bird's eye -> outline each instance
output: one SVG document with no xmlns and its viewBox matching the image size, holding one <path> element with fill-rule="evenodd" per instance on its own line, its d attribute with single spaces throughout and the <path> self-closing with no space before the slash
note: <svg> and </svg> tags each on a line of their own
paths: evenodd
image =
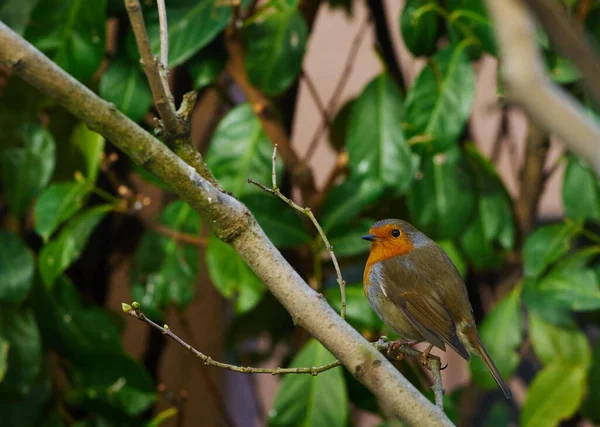
<svg viewBox="0 0 600 427">
<path fill-rule="evenodd" d="M 398 237 L 401 235 L 401 231 L 398 229 L 393 229 L 391 233 L 393 237 L 397 238 Z"/>
</svg>

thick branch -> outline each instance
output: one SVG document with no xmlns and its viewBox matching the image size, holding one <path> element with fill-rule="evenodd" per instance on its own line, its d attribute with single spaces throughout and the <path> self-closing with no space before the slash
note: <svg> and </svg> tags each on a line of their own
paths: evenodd
<svg viewBox="0 0 600 427">
<path fill-rule="evenodd" d="M 588 41 L 582 24 L 575 19 L 571 18 L 562 4 L 556 0 L 525 0 L 547 33 L 554 44 L 562 54 L 571 60 L 581 73 L 584 83 L 588 87 L 596 102 L 600 104 L 600 58 L 598 54 Z"/>
<path fill-rule="evenodd" d="M 500 50 L 502 68 L 507 99 L 520 105 L 531 117 L 548 131 L 555 134 L 574 152 L 592 165 L 599 176 L 600 174 L 600 127 L 569 94 L 550 82 L 544 71 L 544 65 L 536 43 L 535 27 L 524 3 L 520 0 L 486 0 L 488 8 L 493 19 Z"/>
<path fill-rule="evenodd" d="M 247 209 L 239 201 L 215 188 L 165 146 L 117 110 L 70 76 L 0 21 L 0 63 L 56 101 L 94 130 L 100 133 L 139 164 L 165 182 L 200 215 L 218 237 L 232 245 L 250 267 L 288 311 L 296 323 L 306 329 L 330 351 L 367 387 L 398 416 L 410 425 L 445 426 L 452 425 L 446 416 L 422 395 L 370 344 L 335 312 L 321 295 L 312 290 L 276 249 Z"/>
<path fill-rule="evenodd" d="M 242 90 L 259 119 L 266 134 L 274 145 L 278 146 L 282 158 L 286 167 L 291 173 L 293 183 L 299 186 L 302 193 L 304 203 L 312 208 L 312 199 L 316 193 L 316 189 L 311 169 L 298 156 L 292 146 L 285 129 L 276 116 L 275 109 L 267 98 L 249 82 L 244 65 L 244 48 L 239 33 L 229 28 L 226 43 L 230 59 L 226 69 Z"/>
</svg>

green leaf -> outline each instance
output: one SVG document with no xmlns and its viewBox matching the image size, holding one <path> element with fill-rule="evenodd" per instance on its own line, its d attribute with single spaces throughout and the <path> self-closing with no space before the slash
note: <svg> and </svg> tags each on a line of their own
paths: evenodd
<svg viewBox="0 0 600 427">
<path fill-rule="evenodd" d="M 30 22 L 25 33 L 26 38 L 67 72 L 82 82 L 87 82 L 99 67 L 104 56 L 105 46 L 106 0 L 96 0 L 92 1 L 80 0 L 66 0 L 58 2 L 51 0 L 39 0 L 32 13 Z"/>
<path fill-rule="evenodd" d="M 34 295 L 33 302 L 37 320 L 42 337 L 48 348 L 52 349 L 62 356 L 71 360 L 83 358 L 98 350 L 116 352 L 122 351 L 119 331 L 115 323 L 103 309 L 82 304 L 78 290 L 64 274 L 57 279 L 55 286 L 50 292 L 42 286 L 37 286 Z"/>
<path fill-rule="evenodd" d="M 579 233 L 582 227 L 580 223 L 576 222 L 567 222 L 564 223 L 540 227 L 528 237 L 523 250 L 523 258 L 525 275 L 535 277 L 539 276 L 554 262 L 564 254 L 571 248 L 573 242 L 573 238 Z"/>
<path fill-rule="evenodd" d="M 574 155 L 569 155 L 563 181 L 562 192 L 563 203 L 566 216 L 576 219 L 589 219 L 600 220 L 600 188 L 596 176 L 592 170 Z"/>
<path fill-rule="evenodd" d="M 4 0 L 0 6 L 0 20 L 18 34 L 22 36 L 31 11 L 39 0 Z"/>
<path fill-rule="evenodd" d="M 576 311 L 586 311 L 600 309 L 600 290 L 598 278 L 594 271 L 588 268 L 584 269 L 567 269 L 559 265 L 550 271 L 551 272 L 539 282 L 537 288 L 538 295 L 542 298 L 548 298 L 554 305 L 565 308 L 569 308 Z"/>
<path fill-rule="evenodd" d="M 47 413 L 53 384 L 48 372 L 45 368 L 41 373 L 39 373 L 31 384 L 28 389 L 27 394 L 21 396 L 11 393 L 0 400 L 0 417 L 3 426 L 34 427 L 64 427 L 61 425 L 48 425 L 47 423 L 49 416 Z"/>
<path fill-rule="evenodd" d="M 206 161 L 224 189 L 231 192 L 240 197 L 253 192 L 263 192 L 260 188 L 248 183 L 247 179 L 253 179 L 270 187 L 272 180 L 272 145 L 263 130 L 261 123 L 253 112 L 249 104 L 241 104 L 229 112 L 221 121 L 214 134 L 206 156 Z M 282 168 L 282 162 L 278 158 L 278 167 Z"/>
<path fill-rule="evenodd" d="M 455 146 L 441 153 L 425 157 L 422 166 L 422 171 L 414 182 L 408 193 L 407 201 L 410 214 L 416 226 L 432 238 L 441 239 L 451 239 L 458 236 L 471 218 L 474 212 L 476 202 L 474 185 L 465 160 L 459 148 Z"/>
<path fill-rule="evenodd" d="M 135 266 L 132 273 L 133 292 L 133 298 L 141 303 L 148 315 L 152 317 L 162 317 L 160 313 L 168 303 L 173 302 L 181 309 L 185 308 L 193 299 L 198 278 L 200 253 L 198 247 L 183 243 L 148 229 L 144 234 L 135 255 Z M 179 200 L 168 205 L 162 212 L 159 220 L 160 224 L 175 232 L 193 235 L 199 235 L 201 222 L 198 214 L 183 201 Z"/>
<path fill-rule="evenodd" d="M 567 59 L 559 55 L 548 53 L 545 55 L 548 72 L 551 78 L 554 82 L 563 85 L 573 83 L 579 80 L 581 76 L 576 67 Z"/>
<path fill-rule="evenodd" d="M 450 36 L 452 43 L 469 39 L 477 41 L 477 45 L 471 45 L 468 50 L 470 56 L 474 58 L 479 58 L 482 49 L 491 55 L 496 56 L 497 50 L 494 32 L 492 24 L 487 14 L 487 9 L 483 0 L 449 0 L 448 5 L 448 10 L 450 13 L 450 18 L 447 22 Z"/>
<path fill-rule="evenodd" d="M 95 228 L 110 209 L 111 211 L 113 206 L 103 205 L 88 210 L 76 216 L 69 221 L 58 236 L 43 247 L 40 252 L 38 262 L 38 266 L 41 276 L 46 287 L 51 288 L 58 277 L 76 260 L 77 260 L 85 248 L 89 237 Z"/>
<path fill-rule="evenodd" d="M 322 217 L 320 221 L 322 227 L 325 232 L 333 229 L 340 228 L 346 229 L 346 225 L 353 221 L 362 211 L 379 199 L 383 192 L 383 187 L 380 182 L 372 179 L 367 178 L 362 180 L 354 179 L 349 179 L 334 187 L 327 193 L 323 208 Z M 368 228 L 362 233 L 365 235 Z"/>
<path fill-rule="evenodd" d="M 584 415 L 598 425 L 600 422 L 600 342 L 598 342 L 595 347 L 593 353 L 591 365 L 588 378 L 588 391 L 586 399 L 582 407 L 582 411 Z"/>
<path fill-rule="evenodd" d="M 0 383 L 2 383 L 6 373 L 8 366 L 8 352 L 10 348 L 10 342 L 2 337 L 0 335 Z"/>
<path fill-rule="evenodd" d="M 456 244 L 450 240 L 445 240 L 441 241 L 436 242 L 449 257 L 452 261 L 463 278 L 465 278 L 467 273 L 467 265 L 465 260 Z"/>
<path fill-rule="evenodd" d="M 370 247 L 368 243 L 360 238 L 365 235 L 376 220 L 368 218 L 363 218 L 352 224 L 334 228 L 328 235 L 328 239 L 338 258 L 353 256 L 365 253 L 369 251 Z"/>
<path fill-rule="evenodd" d="M 355 99 L 349 99 L 341 107 L 334 118 L 329 133 L 329 142 L 334 150 L 339 153 L 344 149 L 346 143 L 348 132 L 350 118 Z"/>
<path fill-rule="evenodd" d="M 250 210 L 273 244 L 280 248 L 308 244 L 311 242 L 311 237 L 306 231 L 305 227 L 297 211 L 288 206 L 276 197 L 268 194 L 255 193 L 244 196 L 240 199 Z"/>
<path fill-rule="evenodd" d="M 178 413 L 178 408 L 172 407 L 161 411 L 148 422 L 145 427 L 158 427 L 162 425 L 164 421 L 177 415 Z"/>
<path fill-rule="evenodd" d="M 225 67 L 228 56 L 225 47 L 220 39 L 218 39 L 203 49 L 189 61 L 189 71 L 193 81 L 193 86 L 196 91 L 208 85 L 215 83 Z"/>
<path fill-rule="evenodd" d="M 53 173 L 55 165 L 55 144 L 51 134 L 39 125 L 27 125 L 22 128 L 19 136 L 23 143 L 22 147 L 6 149 L 2 154 L 2 175 L 7 204 L 12 214 L 19 217 L 25 214 L 31 202 L 48 183 Z"/>
<path fill-rule="evenodd" d="M 36 231 L 43 239 L 45 243 L 61 224 L 83 207 L 85 198 L 91 189 L 87 182 L 59 182 L 51 185 L 45 189 L 38 198 L 34 207 L 34 227 Z"/>
<path fill-rule="evenodd" d="M 589 366 L 591 361 L 591 349 L 587 338 L 583 332 L 576 328 L 572 329 L 562 328 L 545 321 L 538 315 L 534 312 L 529 312 L 529 331 L 530 337 L 534 351 L 538 359 L 545 365 L 547 365 L 559 359 L 566 364 Z"/>
<path fill-rule="evenodd" d="M 34 259 L 30 251 L 16 234 L 0 230 L 0 302 L 21 303 L 27 295 L 32 286 L 34 270 Z"/>
<path fill-rule="evenodd" d="M 416 56 L 428 56 L 432 54 L 436 51 L 436 44 L 438 36 L 439 24 L 439 18 L 435 8 L 439 7 L 434 0 L 408 0 L 405 5 L 400 17 L 400 28 L 402 39 L 410 52 Z"/>
<path fill-rule="evenodd" d="M 83 158 L 85 169 L 85 175 L 87 178 L 88 182 L 94 183 L 97 177 L 102 153 L 104 149 L 105 140 L 103 136 L 90 130 L 84 123 L 79 123 L 74 129 L 71 138 L 71 144 Z"/>
<path fill-rule="evenodd" d="M 430 151 L 439 152 L 455 145 L 472 111 L 475 95 L 475 75 L 471 65 L 465 53 L 465 42 L 456 46 L 452 45 L 436 53 L 420 73 L 408 92 L 405 105 L 405 120 L 408 124 L 408 137 L 418 137 L 423 139 Z"/>
<path fill-rule="evenodd" d="M 362 283 L 346 285 L 346 320 L 356 329 L 360 332 L 365 330 L 373 332 L 380 330 L 382 326 L 382 322 L 370 306 L 368 301 L 365 296 Z M 326 298 L 330 305 L 339 313 L 341 310 L 341 296 L 339 287 L 330 287 L 325 293 Z"/>
<path fill-rule="evenodd" d="M 101 349 L 97 349 L 86 357 L 77 360 L 73 365 L 74 383 L 74 388 L 67 396 L 69 403 L 95 411 L 107 404 L 120 409 L 130 416 L 139 415 L 149 407 L 156 399 L 156 394 L 152 379 L 146 370 L 132 358 L 124 353 L 105 353 Z"/>
<path fill-rule="evenodd" d="M 528 390 L 521 414 L 521 427 L 546 427 L 559 425 L 560 421 L 568 419 L 575 414 L 583 399 L 586 386 L 586 376 L 587 370 L 585 366 L 567 364 L 560 358 L 548 365 L 536 375 Z"/>
<path fill-rule="evenodd" d="M 219 292 L 227 299 L 235 299 L 234 303 L 236 314 L 242 314 L 252 309 L 262 298 L 265 288 L 261 281 L 238 254 L 235 250 L 225 243 L 213 236 L 210 239 L 206 251 L 206 262 L 208 267 L 211 280 Z"/>
<path fill-rule="evenodd" d="M 148 111 L 152 103 L 152 95 L 145 76 L 142 71 L 139 64 L 130 62 L 124 58 L 117 58 L 111 61 L 107 69 L 103 74 L 100 80 L 99 91 L 100 95 L 108 101 L 113 103 L 117 108 L 132 120 L 137 122 L 141 120 Z"/>
<path fill-rule="evenodd" d="M 230 20 L 232 6 L 219 0 L 201 0 L 197 1 L 181 0 L 169 0 L 166 4 L 167 8 L 169 44 L 169 67 L 173 68 L 183 63 L 208 44 L 226 27 Z M 160 50 L 159 21 L 156 7 L 152 7 L 146 17 L 146 22 L 153 52 L 157 55 Z M 137 49 L 134 59 L 138 59 Z"/>
<path fill-rule="evenodd" d="M 517 351 L 522 339 L 522 334 L 520 320 L 520 298 L 521 286 L 512 290 L 508 296 L 494 307 L 481 324 L 479 328 L 481 339 L 502 376 L 506 381 L 513 374 L 519 362 L 519 356 Z M 496 383 L 481 359 L 477 357 L 473 357 L 470 364 L 471 374 L 475 382 L 486 389 L 496 388 Z"/>
<path fill-rule="evenodd" d="M 13 395 L 24 396 L 28 394 L 35 379 L 40 372 L 42 364 L 42 344 L 38 328 L 31 310 L 27 309 L 16 310 L 8 306 L 3 306 L 0 311 L 0 334 L 8 345 L 8 356 L 7 361 L 8 369 L 0 386 L 0 392 Z"/>
<path fill-rule="evenodd" d="M 359 97 L 353 104 L 348 128 L 347 147 L 349 158 L 349 167 L 352 173 L 358 177 L 366 176 L 379 181 L 389 187 L 395 189 L 399 192 L 403 192 L 410 186 L 417 161 L 413 155 L 404 137 L 401 123 L 403 119 L 403 100 L 399 89 L 390 77 L 386 74 L 382 73 L 368 84 Z"/>
<path fill-rule="evenodd" d="M 279 426 L 312 426 L 345 427 L 348 419 L 348 401 L 343 373 L 340 367 L 321 373 L 315 377 L 308 375 L 286 375 L 281 382 L 272 408 L 269 414 L 269 425 L 274 427 Z M 298 354 L 291 363 L 290 367 L 321 366 L 332 362 L 336 360 L 318 341 L 311 339 Z"/>
<path fill-rule="evenodd" d="M 244 63 L 250 82 L 267 95 L 275 95 L 282 92 L 292 85 L 300 73 L 308 35 L 308 29 L 303 16 L 298 10 L 285 8 L 270 15 L 265 19 L 256 21 L 245 29 L 244 36 L 246 43 L 246 54 L 244 58 Z"/>
</svg>

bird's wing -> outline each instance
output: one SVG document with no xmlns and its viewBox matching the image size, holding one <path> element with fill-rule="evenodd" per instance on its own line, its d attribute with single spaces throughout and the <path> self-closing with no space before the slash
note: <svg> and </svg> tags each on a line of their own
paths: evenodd
<svg viewBox="0 0 600 427">
<path fill-rule="evenodd" d="M 432 277 L 424 272 L 418 265 L 409 266 L 405 264 L 399 258 L 384 261 L 383 275 L 386 286 L 386 292 L 394 303 L 400 309 L 410 322 L 428 342 L 443 350 L 446 343 L 465 359 L 469 361 L 469 354 L 466 348 L 460 341 L 457 335 L 455 322 L 437 290 L 437 284 L 432 282 Z M 389 286 L 395 282 L 396 286 Z"/>
</svg>

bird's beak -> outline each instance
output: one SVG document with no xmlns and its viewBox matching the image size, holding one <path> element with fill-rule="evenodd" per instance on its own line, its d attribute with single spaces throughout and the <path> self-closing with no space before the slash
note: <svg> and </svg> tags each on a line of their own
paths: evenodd
<svg viewBox="0 0 600 427">
<path fill-rule="evenodd" d="M 372 234 L 367 234 L 369 235 L 362 236 L 362 239 L 373 242 L 377 240 L 377 238 L 376 236 Z"/>
</svg>

